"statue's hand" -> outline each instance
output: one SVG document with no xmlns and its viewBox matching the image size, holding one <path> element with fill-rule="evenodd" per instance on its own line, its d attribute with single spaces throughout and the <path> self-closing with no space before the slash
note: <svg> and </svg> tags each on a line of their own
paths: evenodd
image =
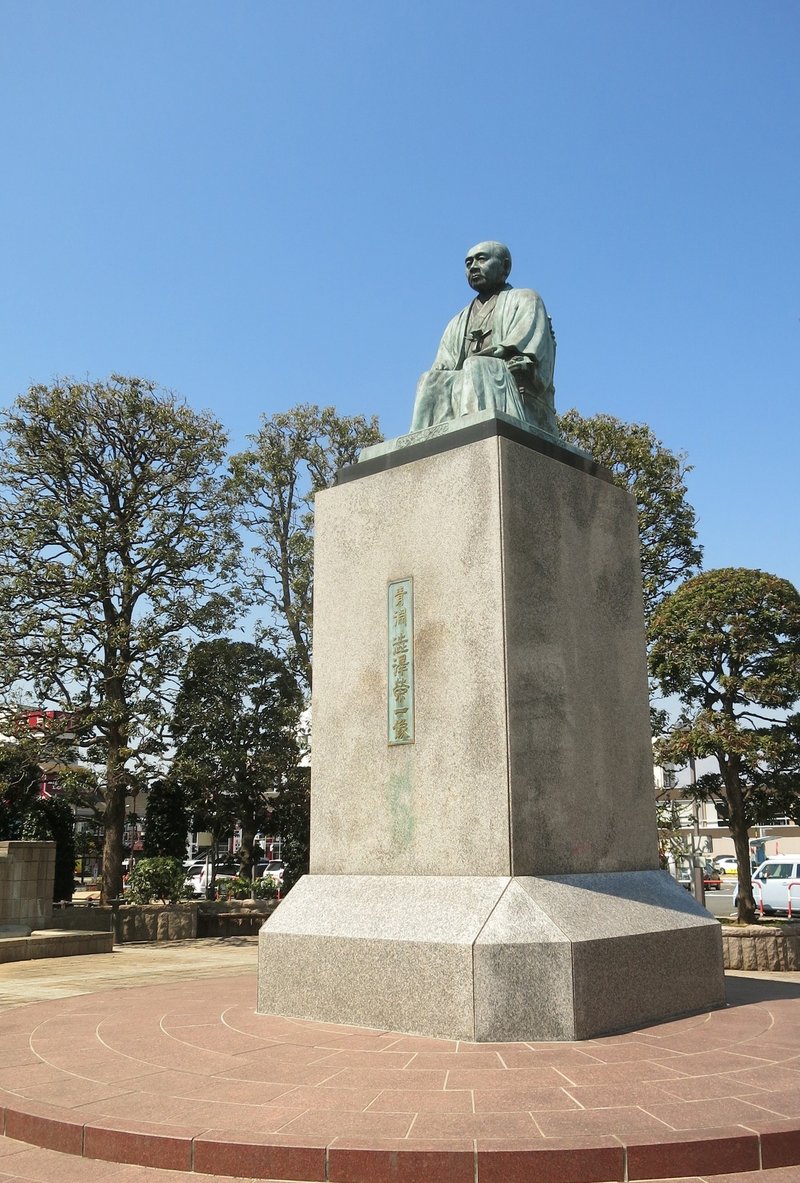
<svg viewBox="0 0 800 1183">
<path fill-rule="evenodd" d="M 503 361 L 510 370 L 524 370 L 530 368 L 536 369 L 536 359 L 521 353 L 512 346 L 497 345 L 478 351 L 478 355 L 494 357 Z"/>
<path fill-rule="evenodd" d="M 527 370 L 536 371 L 536 360 L 523 354 L 516 354 L 506 360 L 507 367 L 512 371 L 523 371 Z"/>
</svg>

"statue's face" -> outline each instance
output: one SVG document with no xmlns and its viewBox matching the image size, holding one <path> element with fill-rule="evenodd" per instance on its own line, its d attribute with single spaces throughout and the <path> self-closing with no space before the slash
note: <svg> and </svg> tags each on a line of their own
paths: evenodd
<svg viewBox="0 0 800 1183">
<path fill-rule="evenodd" d="M 500 288 L 505 282 L 507 275 L 507 263 L 497 244 L 492 242 L 484 242 L 473 247 L 468 251 L 465 261 L 466 274 L 469 285 L 476 291 L 480 293 Z"/>
</svg>

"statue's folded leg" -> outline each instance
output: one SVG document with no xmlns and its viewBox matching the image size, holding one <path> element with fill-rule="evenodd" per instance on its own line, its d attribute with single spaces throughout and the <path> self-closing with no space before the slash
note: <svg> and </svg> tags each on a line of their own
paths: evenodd
<svg viewBox="0 0 800 1183">
<path fill-rule="evenodd" d="M 541 395 L 531 390 L 520 391 L 514 376 L 502 360 L 494 357 L 473 356 L 466 359 L 463 369 L 459 371 L 433 370 L 423 374 L 418 383 L 410 431 L 416 431 L 478 411 L 486 410 L 504 413 L 559 438 L 558 430 L 552 403 L 552 390 Z"/>
<path fill-rule="evenodd" d="M 417 431 L 454 418 L 459 413 L 454 409 L 459 399 L 458 389 L 461 383 L 462 372 L 439 370 L 433 370 L 423 374 L 418 383 L 410 430 Z"/>
<path fill-rule="evenodd" d="M 541 392 L 533 387 L 520 389 L 514 376 L 501 359 L 476 356 L 467 359 L 464 365 L 460 407 L 454 404 L 454 411 L 456 415 L 482 410 L 500 411 L 555 437 L 560 438 L 554 409 L 552 388 Z"/>
<path fill-rule="evenodd" d="M 524 421 L 526 417 L 524 405 L 513 376 L 501 359 L 492 357 L 473 356 L 465 359 L 460 407 L 453 407 L 457 416 L 483 410 L 499 411 Z"/>
</svg>

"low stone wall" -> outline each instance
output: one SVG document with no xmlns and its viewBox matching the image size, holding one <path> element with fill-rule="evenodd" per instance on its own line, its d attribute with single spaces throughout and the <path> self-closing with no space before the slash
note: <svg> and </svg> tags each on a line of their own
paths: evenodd
<svg viewBox="0 0 800 1183">
<path fill-rule="evenodd" d="M 74 905 L 54 908 L 52 928 L 74 931 L 114 932 L 116 943 L 194 939 L 198 937 L 222 938 L 239 935 L 257 935 L 264 921 L 278 905 L 276 900 L 208 901 L 189 902 L 172 905 L 155 904 L 143 905 Z"/>
<path fill-rule="evenodd" d="M 113 932 L 115 943 L 144 942 L 170 940 L 187 940 L 196 938 L 198 903 L 186 902 L 173 905 L 155 904 L 140 905 L 124 904 L 85 906 L 81 905 L 54 908 L 51 928 L 73 931 L 98 931 Z"/>
<path fill-rule="evenodd" d="M 722 934 L 724 968 L 729 969 L 767 971 L 800 971 L 800 924 L 786 924 L 776 927 L 722 925 Z"/>
<path fill-rule="evenodd" d="M 0 845 L 0 928 L 11 927 L 15 928 L 26 927 L 30 930 L 47 927 L 51 923 L 55 859 L 55 843 L 32 841 L 2 841 Z"/>
<path fill-rule="evenodd" d="M 199 906 L 197 937 L 215 937 L 222 938 L 237 935 L 257 935 L 265 920 L 277 907 L 278 901 L 274 900 L 201 902 Z"/>
<path fill-rule="evenodd" d="M 61 903 L 54 903 L 52 923 L 53 928 L 75 931 L 97 931 L 112 932 L 114 927 L 113 916 L 116 909 L 106 905 L 79 903 Z"/>
<path fill-rule="evenodd" d="M 143 905 L 120 905 L 116 919 L 116 940 L 121 943 L 150 941 L 189 940 L 197 937 L 198 904 L 189 902 L 172 905 L 151 904 Z"/>
</svg>

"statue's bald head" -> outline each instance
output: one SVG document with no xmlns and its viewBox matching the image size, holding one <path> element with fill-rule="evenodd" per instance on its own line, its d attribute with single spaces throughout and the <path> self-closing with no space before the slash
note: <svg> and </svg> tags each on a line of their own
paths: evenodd
<svg viewBox="0 0 800 1183">
<path fill-rule="evenodd" d="M 505 244 L 495 241 L 484 241 L 470 248 L 465 259 L 465 264 L 468 282 L 473 289 L 484 295 L 502 287 L 510 274 L 512 261 L 509 249 Z"/>
<path fill-rule="evenodd" d="M 506 269 L 506 274 L 510 273 L 512 262 L 510 251 L 508 247 L 503 243 L 497 241 L 489 240 L 478 244 L 469 250 L 468 255 L 472 255 L 477 252 L 489 252 L 503 261 Z"/>
</svg>

